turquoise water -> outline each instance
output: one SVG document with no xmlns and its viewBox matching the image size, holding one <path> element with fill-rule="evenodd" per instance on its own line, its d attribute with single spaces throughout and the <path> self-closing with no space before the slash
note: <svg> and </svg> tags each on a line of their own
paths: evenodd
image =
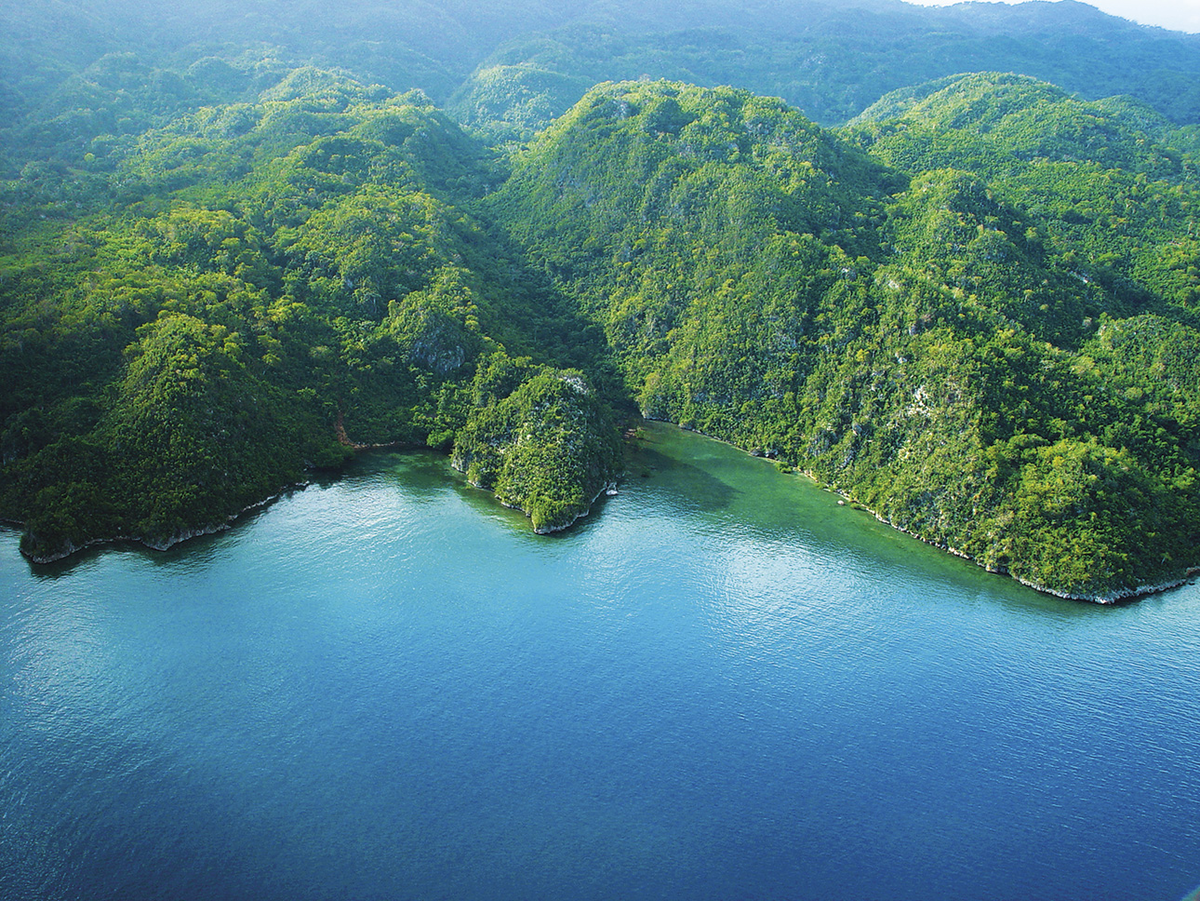
<svg viewBox="0 0 1200 901">
<path fill-rule="evenodd" d="M 720 444 L 655 426 L 619 494 L 564 536 L 535 537 L 523 518 L 460 483 L 439 456 L 369 455 L 343 479 L 296 492 L 226 532 L 161 554 L 127 547 L 92 553 L 55 568 L 32 568 L 18 555 L 16 532 L 0 533 L 0 898 L 9 899 L 1159 899 L 1179 900 L 1200 882 L 1200 589 L 1191 586 L 1115 609 L 1049 599 L 903 537 L 801 480 Z"/>
</svg>

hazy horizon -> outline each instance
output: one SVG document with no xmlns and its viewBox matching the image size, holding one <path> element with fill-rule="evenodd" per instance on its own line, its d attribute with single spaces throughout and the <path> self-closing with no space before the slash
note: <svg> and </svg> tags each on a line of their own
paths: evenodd
<svg viewBox="0 0 1200 901">
<path fill-rule="evenodd" d="M 1087 0 L 1087 4 L 1108 14 L 1130 20 L 1142 25 L 1162 27 L 1171 30 L 1200 34 L 1200 0 Z M 915 5 L 930 6 L 949 6 L 967 0 L 904 0 Z M 1016 5 L 1005 0 L 971 0 L 971 2 L 1003 2 L 1007 5 Z M 1031 2 L 1031 0 L 1019 0 L 1019 2 Z M 1049 2 L 1061 2 L 1061 0 L 1049 0 Z"/>
</svg>

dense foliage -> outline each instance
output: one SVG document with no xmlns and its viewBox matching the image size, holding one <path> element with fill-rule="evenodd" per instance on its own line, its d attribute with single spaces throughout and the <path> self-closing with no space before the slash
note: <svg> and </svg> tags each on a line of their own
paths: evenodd
<svg viewBox="0 0 1200 901">
<path fill-rule="evenodd" d="M 719 1 L 569 4 L 323 4 L 211 0 L 177 8 L 38 0 L 0 12 L 0 466 L 0 517 L 24 523 L 24 552 L 47 560 L 94 541 L 128 536 L 158 546 L 223 526 L 237 513 L 367 445 L 429 445 L 452 452 L 454 464 L 547 532 L 573 522 L 621 469 L 613 409 L 679 422 L 812 474 L 912 533 L 1051 591 L 1109 598 L 1182 577 L 1200 545 L 1200 242 L 1197 238 L 1200 54 L 1198 39 L 1137 28 L 1076 4 L 918 9 L 888 0 L 865 0 L 854 10 L 796 0 L 767 0 L 757 16 L 734 15 Z M 736 83 L 802 104 L 815 118 L 851 124 L 826 131 L 783 100 L 682 82 Z M 950 73 L 998 66 L 1028 75 Z"/>
<path fill-rule="evenodd" d="M 891 90 L 958 73 L 985 70 L 1022 72 L 1092 97 L 1130 94 L 1178 123 L 1200 123 L 1200 38 L 1136 26 L 1079 3 L 979 4 L 930 9 L 893 0 L 763 0 L 735 5 L 726 0 L 493 0 L 489 2 L 406 0 L 200 0 L 174 5 L 151 0 L 26 0 L 0 5 L 0 175 L 18 173 L 26 164 L 73 163 L 91 140 L 119 141 L 205 105 L 253 101 L 292 69 L 311 65 L 403 92 L 416 88 L 495 137 L 527 137 L 573 105 L 592 85 L 605 80 L 665 78 L 706 85 L 730 84 L 785 99 L 822 123 L 844 122 Z"/>
<path fill-rule="evenodd" d="M 1129 94 L 1177 123 L 1194 123 L 1200 115 L 1200 38 L 1144 29 L 1076 3 L 960 6 L 934 9 L 887 2 L 826 3 L 768 2 L 742 15 L 701 3 L 681 9 L 679 19 L 639 29 L 589 16 L 541 34 L 520 36 L 498 47 L 457 90 L 448 107 L 463 120 L 498 138 L 527 138 L 568 109 L 592 85 L 606 80 L 669 79 L 709 86 L 732 85 L 784 99 L 820 123 L 845 122 L 887 92 L 958 73 L 988 70 L 1021 72 L 1094 98 Z"/>
<path fill-rule="evenodd" d="M 484 227 L 454 204 L 481 193 L 490 175 L 484 152 L 418 95 L 398 96 L 301 69 L 254 103 L 202 110 L 140 137 L 136 147 L 106 163 L 112 172 L 90 203 L 104 209 L 73 219 L 56 203 L 14 205 L 24 220 L 4 266 L 0 365 L 8 376 L 0 410 L 4 473 L 0 511 L 27 526 L 23 548 L 38 559 L 58 556 L 94 539 L 128 535 L 158 545 L 213 528 L 316 467 L 336 466 L 353 445 L 427 443 L 448 447 L 476 407 L 471 397 L 478 357 L 532 344 L 545 361 L 594 368 L 588 334 Z M 614 427 L 598 410 L 588 440 L 606 442 Z M 19 181 L 9 191 L 38 197 Z"/>
<path fill-rule="evenodd" d="M 1139 172 L 1066 156 L 1082 154 L 1094 108 L 1026 79 L 1020 86 L 1061 106 L 1051 113 L 1017 97 L 1013 115 L 1044 118 L 1034 131 L 1056 147 L 1033 152 L 983 117 L 959 118 L 964 170 L 948 168 L 952 154 L 924 159 L 900 154 L 899 124 L 879 126 L 893 150 L 881 157 L 906 169 L 888 168 L 780 103 L 729 89 L 708 90 L 662 83 L 600 86 L 533 144 L 492 203 L 514 235 L 579 304 L 601 323 L 645 415 L 679 422 L 799 466 L 855 497 L 900 527 L 1040 586 L 1073 595 L 1112 595 L 1178 576 L 1194 559 L 1200 512 L 1196 482 L 1197 448 L 1185 387 L 1169 393 L 1136 380 L 1129 329 L 1162 336 L 1157 365 L 1178 370 L 1193 337 L 1191 294 L 1159 272 L 1138 281 L 1137 257 L 1145 237 L 1129 228 L 1123 243 L 1098 247 L 1099 230 L 1061 231 L 1042 205 L 981 180 L 1000 173 L 974 161 L 992 141 L 1030 169 L 1052 164 L 1096 197 L 1113 181 L 1173 196 L 1176 211 L 1191 208 L 1190 170 L 1181 157 L 1132 130 L 1128 148 L 1109 141 L 1110 165 L 1136 146 Z M 1168 240 L 1190 242 L 1190 219 L 1129 203 L 1129 218 Z M 946 92 L 948 115 L 978 83 L 971 79 Z M 956 133 L 940 122 L 928 128 L 940 140 Z M 983 94 L 1003 108 L 1002 84 Z M 855 131 L 858 147 L 876 146 Z"/>
<path fill-rule="evenodd" d="M 544 368 L 529 376 L 527 361 L 513 361 L 498 353 L 480 365 L 474 391 L 476 406 L 454 443 L 453 462 L 475 486 L 490 489 L 505 504 L 528 512 L 536 532 L 561 531 L 587 512 L 591 504 L 605 488 L 614 485 L 622 466 L 622 448 L 604 407 L 582 373 Z"/>
</svg>

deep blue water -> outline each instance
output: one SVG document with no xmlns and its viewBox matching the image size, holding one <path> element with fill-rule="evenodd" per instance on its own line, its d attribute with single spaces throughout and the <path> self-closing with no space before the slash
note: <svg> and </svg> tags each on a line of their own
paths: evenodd
<svg viewBox="0 0 1200 901">
<path fill-rule="evenodd" d="M 1200 883 L 1200 589 L 1190 586 L 1114 610 L 1047 598 L 910 540 L 804 482 L 715 442 L 656 426 L 618 495 L 565 536 L 535 537 L 523 518 L 458 482 L 440 458 L 423 454 L 366 456 L 346 478 L 291 494 L 228 532 L 161 554 L 132 548 L 100 550 L 55 568 L 31 567 L 18 555 L 16 532 L 0 532 L 0 899 L 921 899 L 1179 899 Z"/>
</svg>

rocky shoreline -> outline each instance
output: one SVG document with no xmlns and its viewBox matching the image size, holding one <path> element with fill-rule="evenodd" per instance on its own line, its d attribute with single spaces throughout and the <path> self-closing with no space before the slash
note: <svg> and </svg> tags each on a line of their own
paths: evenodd
<svg viewBox="0 0 1200 901">
<path fill-rule="evenodd" d="M 929 540 L 893 522 L 855 499 L 845 492 L 826 485 L 810 471 L 796 470 L 808 479 L 843 498 L 846 503 L 871 514 L 881 523 L 921 542 L 964 559 L 992 573 L 1005 576 L 1040 593 L 1064 599 L 1110 606 L 1170 590 L 1191 583 L 1200 573 L 1200 567 L 1188 567 L 1180 577 L 1111 592 L 1091 594 L 1077 594 L 1056 589 L 1016 576 L 1003 567 L 990 567 L 961 550 Z M 22 549 L 21 553 L 34 564 L 51 564 L 93 547 L 123 543 L 135 543 L 154 550 L 165 551 L 187 540 L 228 530 L 245 514 L 266 507 L 289 492 L 306 487 L 310 482 L 304 481 L 286 486 L 267 498 L 252 504 L 231 515 L 222 523 L 183 531 L 164 538 L 124 535 L 92 539 L 80 545 L 71 544 L 51 554 L 30 555 Z M 616 492 L 617 482 L 613 480 L 605 483 L 581 512 L 562 524 L 536 527 L 534 533 L 546 535 L 567 530 L 579 520 L 589 515 L 599 498 Z M 404 445 L 349 445 L 355 452 L 390 448 L 401 449 Z M 703 436 L 724 443 L 752 456 L 761 456 L 722 439 Z M 502 505 L 529 515 L 523 508 L 501 501 Z M 4 520 L 5 524 L 21 529 L 24 524 L 16 521 Z M 658 421 L 684 428 L 666 420 L 656 420 L 646 417 L 647 421 Z M 702 435 L 694 429 L 683 429 Z"/>
<path fill-rule="evenodd" d="M 1075 594 L 1048 587 L 1014 575 L 1005 567 L 990 567 L 961 550 L 930 541 L 894 523 L 875 511 L 841 493 L 836 492 L 848 501 L 873 515 L 879 521 L 900 532 L 931 546 L 959 557 L 991 573 L 1008 577 L 1024 586 L 1048 595 L 1068 600 L 1092 603 L 1105 606 L 1110 606 L 1180 587 L 1190 583 L 1200 572 L 1200 567 L 1189 567 L 1182 576 L 1162 582 L 1137 586 L 1103 594 Z"/>
<path fill-rule="evenodd" d="M 229 529 L 245 514 L 268 506 L 289 492 L 306 487 L 309 483 L 305 481 L 288 485 L 266 498 L 245 507 L 241 510 L 228 516 L 224 522 L 203 527 L 181 531 L 165 538 L 149 538 L 144 536 L 122 535 L 92 539 L 79 545 L 69 542 L 64 549 L 48 554 L 29 555 L 23 548 L 20 553 L 34 564 L 45 565 L 59 562 L 89 548 L 124 543 L 138 544 L 153 550 L 164 551 L 193 538 L 220 533 Z M 23 523 L 13 522 L 14 526 L 23 527 Z"/>
<path fill-rule="evenodd" d="M 596 502 L 603 496 L 617 493 L 617 480 L 607 481 L 588 503 L 582 511 L 578 513 L 568 521 L 558 525 L 534 527 L 535 534 L 547 535 L 567 530 L 580 519 L 589 515 Z M 505 508 L 516 510 L 529 517 L 529 511 L 518 505 L 505 502 L 481 484 L 471 481 L 468 477 L 467 484 L 474 488 L 492 493 L 494 498 Z M 451 461 L 451 466 L 457 471 L 466 474 L 465 469 L 460 468 Z"/>
<path fill-rule="evenodd" d="M 228 516 L 224 522 L 182 531 L 165 538 L 154 538 L 132 535 L 120 535 L 96 538 L 80 544 L 69 543 L 61 549 L 49 554 L 30 554 L 21 548 L 21 552 L 32 564 L 47 565 L 59 562 L 87 549 L 126 543 L 140 545 L 151 550 L 164 551 L 191 539 L 227 531 L 244 515 L 272 504 L 289 492 L 307 487 L 308 480 L 287 485 L 267 498 L 249 505 L 237 512 Z M 579 520 L 590 514 L 593 507 L 602 496 L 616 493 L 617 481 L 611 480 L 604 484 L 582 511 L 563 524 L 533 529 L 538 534 L 550 534 L 566 530 Z M 419 445 L 401 442 L 368 445 L 345 441 L 344 445 L 357 453 L 381 450 L 415 450 Z M 13 520 L 0 521 L 17 529 L 24 529 L 24 523 Z M 528 512 L 519 507 L 501 502 L 503 506 L 519 510 L 528 516 Z M 482 487 L 468 482 L 477 488 Z"/>
<path fill-rule="evenodd" d="M 550 534 L 563 531 L 571 527 L 574 523 L 590 514 L 591 509 L 602 496 L 616 494 L 617 481 L 610 481 L 603 486 L 586 506 L 584 510 L 573 517 L 570 521 L 560 525 L 535 528 L 535 534 Z M 527 511 L 521 510 L 527 514 Z"/>
<path fill-rule="evenodd" d="M 1188 584 L 1200 573 L 1200 567 L 1189 567 L 1182 576 L 1162 582 L 1142 585 L 1103 594 L 1075 594 L 1048 587 L 1014 575 L 1005 567 L 991 567 L 959 549 L 929 540 L 897 524 L 843 492 L 829 488 L 849 503 L 871 514 L 880 522 L 914 539 L 963 559 L 991 573 L 1008 577 L 1024 586 L 1044 594 L 1068 600 L 1092 603 L 1107 606 L 1113 605 L 1169 590 Z M 802 471 L 805 476 L 820 486 L 821 481 L 808 471 Z"/>
<path fill-rule="evenodd" d="M 1068 600 L 1092 603 L 1105 606 L 1111 606 L 1177 588 L 1190 583 L 1200 574 L 1200 566 L 1188 567 L 1181 576 L 1160 582 L 1141 585 L 1108 593 L 1088 594 L 1074 594 L 1045 586 L 1014 575 L 1005 568 L 990 567 L 961 550 L 926 539 L 893 522 L 843 491 L 828 485 L 809 470 L 796 470 L 817 485 L 835 493 L 847 503 L 872 515 L 880 522 L 927 545 L 952 554 L 970 562 L 988 572 L 1009 577 L 1024 586 L 1044 594 Z M 735 448 L 751 456 L 762 458 L 766 455 L 748 450 L 732 443 L 665 420 L 643 417 L 647 421 L 664 422 Z"/>
</svg>

